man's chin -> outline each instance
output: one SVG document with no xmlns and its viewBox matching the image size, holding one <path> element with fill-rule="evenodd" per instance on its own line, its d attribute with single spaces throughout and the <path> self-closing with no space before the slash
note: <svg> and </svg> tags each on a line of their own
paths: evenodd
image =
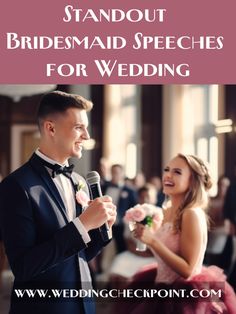
<svg viewBox="0 0 236 314">
<path fill-rule="evenodd" d="M 71 157 L 74 157 L 80 159 L 82 156 L 82 152 L 80 151 L 76 151 L 78 152 L 73 152 L 73 153 Z"/>
</svg>

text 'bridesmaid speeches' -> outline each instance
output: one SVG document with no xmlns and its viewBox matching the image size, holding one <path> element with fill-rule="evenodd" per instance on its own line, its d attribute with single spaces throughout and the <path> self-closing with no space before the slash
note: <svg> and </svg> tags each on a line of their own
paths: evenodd
<svg viewBox="0 0 236 314">
<path fill-rule="evenodd" d="M 68 1 L 64 0 L 56 5 L 42 3 L 41 13 L 36 14 L 36 10 L 27 14 L 26 10 L 22 10 L 21 16 L 16 16 L 15 24 L 9 24 L 4 27 L 4 34 L 2 44 L 5 53 L 9 58 L 9 63 L 16 65 L 11 67 L 14 77 L 24 68 L 25 77 L 30 73 L 31 83 L 37 83 L 36 76 L 45 82 L 72 83 L 144 83 L 165 83 L 169 80 L 173 82 L 185 83 L 201 74 L 200 69 L 211 69 L 204 78 L 214 74 L 215 79 L 218 72 L 222 75 L 222 59 L 224 54 L 229 55 L 230 46 L 234 43 L 227 37 L 227 29 L 218 27 L 219 22 L 218 9 L 214 11 L 209 5 L 191 4 L 185 0 L 180 3 L 169 1 L 139 1 L 127 2 L 122 0 L 118 1 L 99 1 L 95 3 L 83 0 L 79 1 Z M 27 16 L 36 20 L 29 28 L 26 24 L 20 24 L 20 20 L 27 21 Z M 33 75 L 31 69 L 37 67 L 36 75 Z M 28 61 L 33 67 L 27 67 Z M 44 22 L 42 24 L 42 12 Z M 21 62 L 16 62 L 20 58 Z"/>
</svg>

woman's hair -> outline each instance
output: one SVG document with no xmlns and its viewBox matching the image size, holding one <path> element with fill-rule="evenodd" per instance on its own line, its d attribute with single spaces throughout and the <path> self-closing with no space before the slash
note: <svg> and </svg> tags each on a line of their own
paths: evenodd
<svg viewBox="0 0 236 314">
<path fill-rule="evenodd" d="M 208 167 L 199 157 L 192 155 L 178 154 L 177 157 L 181 158 L 186 161 L 187 165 L 188 165 L 191 172 L 190 183 L 189 188 L 186 193 L 183 201 L 179 208 L 178 213 L 174 222 L 174 228 L 176 231 L 181 229 L 181 225 L 183 213 L 186 208 L 197 207 L 204 209 L 206 209 L 208 204 L 208 195 L 207 191 L 212 187 L 212 180 L 209 171 Z"/>
</svg>

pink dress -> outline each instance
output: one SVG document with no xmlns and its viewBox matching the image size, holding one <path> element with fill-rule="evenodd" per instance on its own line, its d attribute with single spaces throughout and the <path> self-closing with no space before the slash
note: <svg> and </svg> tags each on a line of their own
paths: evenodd
<svg viewBox="0 0 236 314">
<path fill-rule="evenodd" d="M 156 235 L 160 241 L 166 245 L 171 251 L 179 255 L 180 251 L 180 234 L 173 231 L 173 224 L 169 222 L 165 222 L 159 229 L 156 233 Z M 163 261 L 155 251 L 153 251 L 153 253 L 157 261 L 158 265 L 158 273 L 155 281 L 158 282 L 172 283 L 178 280 L 182 277 L 178 274 Z M 198 259 L 194 268 L 194 275 L 201 273 L 203 261 L 206 248 L 206 243 L 205 245 L 203 244 L 200 252 L 199 255 Z"/>
<path fill-rule="evenodd" d="M 174 233 L 172 227 L 172 223 L 168 222 L 165 222 L 159 229 L 156 233 L 157 238 L 162 242 L 173 252 L 177 254 L 179 254 L 179 240 L 180 236 L 179 233 Z M 181 277 L 180 276 L 170 268 L 155 252 L 156 251 L 152 251 L 157 261 L 158 267 L 158 272 L 155 281 L 158 282 L 172 283 Z"/>
<path fill-rule="evenodd" d="M 119 305 L 118 313 L 140 314 L 144 313 L 153 314 L 214 314 L 218 313 L 229 314 L 236 314 L 236 296 L 231 286 L 226 282 L 226 278 L 221 269 L 215 266 L 206 267 L 202 267 L 206 244 L 203 244 L 196 264 L 194 274 L 186 280 L 174 271 L 153 251 L 153 253 L 157 261 L 157 272 L 153 272 L 153 266 L 149 271 L 145 270 L 134 277 L 134 280 L 128 288 L 133 290 L 138 289 L 153 289 L 167 291 L 171 292 L 176 291 L 185 290 L 186 294 L 182 298 L 177 297 L 157 298 L 153 300 L 145 298 L 130 302 L 124 302 Z M 166 221 L 155 234 L 173 253 L 179 254 L 180 244 L 180 234 L 173 232 L 173 225 Z M 220 288 L 222 291 L 222 295 L 217 294 L 212 297 L 206 298 L 200 298 L 196 299 L 189 296 L 192 290 L 196 292 L 203 291 L 219 291 Z M 150 273 L 153 277 L 151 280 Z"/>
</svg>

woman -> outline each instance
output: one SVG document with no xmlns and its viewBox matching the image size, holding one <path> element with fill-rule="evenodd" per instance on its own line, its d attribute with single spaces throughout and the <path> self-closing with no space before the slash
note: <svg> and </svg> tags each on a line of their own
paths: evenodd
<svg viewBox="0 0 236 314">
<path fill-rule="evenodd" d="M 163 193 L 169 197 L 168 206 L 164 213 L 164 220 L 162 225 L 159 230 L 153 230 L 140 224 L 139 223 L 133 233 L 135 237 L 145 243 L 152 251 L 158 262 L 157 275 L 155 279 L 154 287 L 158 290 L 162 288 L 167 289 L 181 288 L 190 293 L 190 290 L 197 289 L 206 288 L 206 284 L 209 283 L 208 289 L 216 287 L 219 282 L 225 281 L 224 276 L 219 269 L 215 267 L 211 267 L 207 270 L 202 268 L 203 260 L 207 244 L 208 220 L 204 210 L 207 206 L 208 200 L 207 191 L 211 188 L 212 184 L 211 178 L 207 167 L 202 160 L 195 156 L 179 154 L 169 162 L 164 170 L 163 179 Z M 129 313 L 198 313 L 202 314 L 207 313 L 236 313 L 236 303 L 234 293 L 230 286 L 227 284 L 224 291 L 225 293 L 221 300 L 213 299 L 207 301 L 188 297 L 184 298 L 163 298 L 160 302 L 157 298 L 154 302 L 149 303 L 144 300 L 140 304 L 130 303 L 125 305 Z M 133 287 L 137 286 L 137 282 L 133 282 Z M 205 286 L 202 285 L 204 280 Z"/>
</svg>

